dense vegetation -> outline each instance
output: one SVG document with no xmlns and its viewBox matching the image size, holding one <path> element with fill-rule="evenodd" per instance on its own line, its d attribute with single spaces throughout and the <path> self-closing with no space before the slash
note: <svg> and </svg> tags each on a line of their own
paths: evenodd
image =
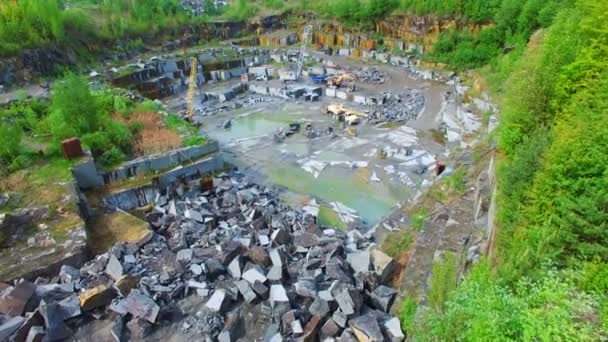
<svg viewBox="0 0 608 342">
<path fill-rule="evenodd" d="M 314 11 L 324 17 L 335 18 L 347 25 L 368 28 L 373 28 L 374 23 L 389 14 L 398 7 L 398 0 L 328 0 L 326 1 L 313 1 L 303 4 L 303 9 L 309 9 Z"/>
<path fill-rule="evenodd" d="M 52 43 L 62 43 L 71 44 L 80 40 L 90 43 L 107 39 L 114 39 L 156 32 L 160 29 L 171 28 L 187 21 L 186 12 L 182 10 L 178 0 L 26 0 L 0 1 L 0 55 L 11 55 L 25 48 L 36 47 Z"/>
<path fill-rule="evenodd" d="M 524 1 L 516 0 L 482 2 L 476 1 L 469 1 L 464 3 L 471 6 L 470 10 L 463 9 L 462 14 L 473 22 L 490 22 L 494 25 L 483 28 L 478 34 L 468 31 L 448 31 L 441 34 L 438 41 L 435 45 L 433 53 L 429 57 L 434 61 L 446 63 L 458 68 L 465 68 L 478 67 L 490 62 L 504 52 L 514 50 L 516 54 L 521 54 L 530 37 L 537 29 L 548 27 L 552 22 L 559 8 L 566 7 L 569 0 L 530 0 Z M 483 14 L 475 11 L 483 8 Z"/>
<path fill-rule="evenodd" d="M 574 3 L 562 3 L 551 25 L 538 24 L 546 29 L 536 34 L 530 42 L 507 55 L 499 55 L 484 72 L 502 73 L 505 78 L 503 108 L 498 136 L 498 147 L 502 156 L 498 170 L 498 252 L 494 268 L 487 261 L 477 265 L 463 283 L 448 295 L 443 307 L 429 309 L 414 331 L 419 340 L 601 340 L 608 332 L 608 174 L 608 95 L 608 24 L 604 15 L 608 12 L 608 2 L 581 0 Z M 531 31 L 520 25 L 511 35 L 523 40 Z"/>
<path fill-rule="evenodd" d="M 61 158 L 60 145 L 63 139 L 79 136 L 85 148 L 90 150 L 98 163 L 103 166 L 111 166 L 124 160 L 128 157 L 158 152 L 184 145 L 188 146 L 202 144 L 205 140 L 194 126 L 172 115 L 162 116 L 158 114 L 159 106 L 150 100 L 139 104 L 125 96 L 125 90 L 104 88 L 93 91 L 85 78 L 69 73 L 53 84 L 51 100 L 23 98 L 5 107 L 0 109 L 0 176 L 29 166 L 37 161 Z"/>
</svg>

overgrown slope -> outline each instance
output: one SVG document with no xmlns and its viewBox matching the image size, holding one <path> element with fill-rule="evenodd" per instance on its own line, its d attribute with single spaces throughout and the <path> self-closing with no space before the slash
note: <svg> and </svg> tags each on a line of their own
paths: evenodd
<svg viewBox="0 0 608 342">
<path fill-rule="evenodd" d="M 608 3 L 591 0 L 584 0 L 571 4 L 565 4 L 551 25 L 528 44 L 520 58 L 509 69 L 513 70 L 506 81 L 501 125 L 498 135 L 498 145 L 501 156 L 498 172 L 499 233 L 497 259 L 477 265 L 461 285 L 450 294 L 443 310 L 432 310 L 422 318 L 414 334 L 417 340 L 599 340 L 606 337 L 608 326 L 608 226 L 608 148 L 608 25 L 606 19 Z"/>
</svg>

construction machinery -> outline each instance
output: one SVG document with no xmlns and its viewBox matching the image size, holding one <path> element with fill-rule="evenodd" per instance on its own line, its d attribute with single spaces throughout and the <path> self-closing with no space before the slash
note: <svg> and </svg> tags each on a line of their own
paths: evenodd
<svg viewBox="0 0 608 342">
<path fill-rule="evenodd" d="M 306 49 L 306 45 L 308 41 L 308 38 L 314 26 L 310 25 L 306 25 L 303 32 L 301 45 L 300 46 L 299 54 L 296 67 L 296 72 L 295 79 L 298 80 L 300 79 L 302 73 L 304 60 L 304 54 Z"/>
<path fill-rule="evenodd" d="M 352 91 L 356 90 L 355 89 L 355 85 L 356 79 L 354 75 L 350 73 L 345 73 L 345 74 L 334 76 L 329 77 L 325 78 L 325 81 L 328 86 L 330 86 L 338 88 L 343 87 L 341 86 L 346 85 L 347 90 Z"/>
<path fill-rule="evenodd" d="M 197 67 L 198 61 L 196 57 L 191 57 L 191 67 L 189 80 L 189 84 L 187 96 L 187 109 L 186 118 L 192 119 L 194 112 L 194 100 L 197 84 Z"/>
<path fill-rule="evenodd" d="M 335 104 L 335 103 L 327 106 L 325 111 L 327 114 L 331 114 L 339 120 L 345 122 L 349 125 L 355 125 L 360 123 L 362 118 L 368 117 L 368 115 L 354 110 L 346 107 L 342 104 Z"/>
</svg>

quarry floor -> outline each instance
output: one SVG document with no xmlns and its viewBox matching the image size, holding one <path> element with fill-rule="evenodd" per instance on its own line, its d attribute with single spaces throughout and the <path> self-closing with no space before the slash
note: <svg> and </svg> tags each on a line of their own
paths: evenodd
<svg viewBox="0 0 608 342">
<path fill-rule="evenodd" d="M 320 205 L 319 217 L 322 223 L 344 227 L 348 224 L 334 207 L 343 205 L 354 210 L 365 228 L 375 225 L 397 205 L 407 203 L 418 194 L 424 184 L 432 180 L 435 161 L 445 155 L 446 147 L 430 138 L 429 130 L 439 129 L 445 94 L 451 87 L 440 82 L 411 78 L 405 70 L 392 66 L 337 56 L 322 56 L 345 70 L 373 67 L 384 72 L 390 77 L 382 84 L 357 83 L 355 94 L 401 93 L 413 89 L 421 89 L 425 98 L 425 106 L 417 119 L 406 123 L 389 122 L 376 125 L 364 122 L 356 126 L 347 127 L 325 113 L 325 108 L 331 103 L 342 103 L 349 108 L 362 112 L 370 111 L 370 107 L 322 95 L 318 101 L 289 100 L 261 95 L 244 95 L 223 104 L 229 107 L 248 98 L 264 98 L 263 102 L 248 103 L 237 109 L 224 110 L 217 114 L 199 118 L 202 132 L 219 141 L 226 160 L 237 166 L 259 183 L 280 186 L 283 190 L 283 198 L 292 205 L 301 207 L 311 203 Z M 274 133 L 281 129 L 287 130 L 292 122 L 302 125 L 299 132 L 277 143 L 273 138 Z M 183 108 L 185 93 L 166 100 L 170 109 Z M 304 132 L 308 123 L 320 136 L 310 139 Z M 421 175 L 414 171 L 421 164 L 427 165 L 428 171 Z M 413 145 L 413 154 L 404 156 L 403 147 Z M 298 84 L 313 85 L 309 78 L 304 75 Z M 250 81 L 254 84 L 281 84 L 277 81 Z M 378 158 L 380 150 L 390 152 L 387 158 Z M 231 119 L 231 128 L 222 127 Z M 225 81 L 211 86 L 216 89 Z M 329 128 L 333 134 L 326 134 Z"/>
</svg>

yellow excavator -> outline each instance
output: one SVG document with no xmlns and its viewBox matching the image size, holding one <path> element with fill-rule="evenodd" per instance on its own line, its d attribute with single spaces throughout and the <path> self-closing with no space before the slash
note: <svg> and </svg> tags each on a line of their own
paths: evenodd
<svg viewBox="0 0 608 342">
<path fill-rule="evenodd" d="M 338 104 L 334 103 L 327 106 L 325 111 L 327 114 L 331 114 L 335 117 L 340 121 L 344 121 L 349 125 L 355 125 L 361 123 L 361 118 L 365 118 L 369 115 L 359 112 L 352 109 L 347 108 L 342 104 Z"/>
<path fill-rule="evenodd" d="M 349 73 L 345 73 L 345 74 L 334 76 L 327 77 L 325 80 L 327 86 L 332 86 L 338 88 L 343 87 L 341 86 L 346 85 L 348 91 L 355 91 L 355 85 L 356 79 L 353 74 Z"/>
</svg>

